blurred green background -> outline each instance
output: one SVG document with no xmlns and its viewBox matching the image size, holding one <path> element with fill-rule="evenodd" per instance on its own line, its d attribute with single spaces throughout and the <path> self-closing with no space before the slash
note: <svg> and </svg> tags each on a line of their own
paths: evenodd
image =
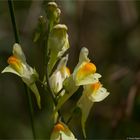
<svg viewBox="0 0 140 140">
<path fill-rule="evenodd" d="M 56 1 L 62 13 L 60 22 L 66 24 L 68 27 L 69 40 L 70 40 L 69 60 L 68 65 L 72 71 L 77 63 L 79 54 L 81 47 L 87 47 L 90 53 L 89 56 L 93 62 L 97 65 L 97 70 L 102 76 L 101 81 L 111 94 L 103 101 L 94 105 L 87 121 L 86 128 L 88 139 L 124 139 L 134 137 L 140 138 L 140 1 L 130 0 L 131 1 L 123 0 L 100 0 L 102 1 L 94 0 L 68 0 Z M 12 74 L 0 74 L 0 139 L 31 139 L 32 137 L 27 99 L 22 82 L 19 77 Z M 22 46 L 27 58 L 27 62 L 39 72 L 41 80 L 43 75 L 43 45 L 33 44 L 33 34 L 36 28 L 39 16 L 44 14 L 44 8 L 45 2 L 42 0 L 33 0 L 14 1 L 16 18 Z M 14 38 L 12 26 L 7 1 L 0 1 L 0 72 L 7 66 L 7 58 L 11 55 Z M 38 138 L 42 138 L 43 139 L 48 138 L 47 128 L 50 124 L 48 116 L 48 108 L 51 107 L 45 97 L 45 94 L 39 85 L 41 91 L 42 103 L 43 108 L 40 112 L 36 106 L 34 97 L 33 97 L 35 122 L 36 130 Z M 80 115 L 76 114 L 69 124 L 69 126 L 77 138 L 82 139 L 83 137 L 80 122 Z M 81 92 L 81 88 L 75 95 L 73 95 L 69 102 L 64 105 L 62 109 L 62 114 L 67 118 L 69 112 L 78 99 Z"/>
</svg>

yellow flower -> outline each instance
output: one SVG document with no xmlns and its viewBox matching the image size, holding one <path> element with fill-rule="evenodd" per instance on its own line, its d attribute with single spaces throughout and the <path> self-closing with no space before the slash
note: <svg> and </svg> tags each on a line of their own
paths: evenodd
<svg viewBox="0 0 140 140">
<path fill-rule="evenodd" d="M 90 84 L 93 83 L 98 82 L 98 80 L 101 76 L 100 74 L 96 73 L 96 68 L 95 64 L 91 63 L 88 57 L 88 49 L 86 48 L 82 48 L 80 53 L 79 60 L 78 64 L 77 65 L 74 70 L 73 75 L 73 77 L 75 81 L 77 86 Z"/>
<path fill-rule="evenodd" d="M 35 82 L 38 78 L 38 74 L 37 74 L 36 70 L 29 66 L 26 61 L 26 58 L 22 50 L 20 45 L 16 43 L 13 46 L 13 55 L 9 57 L 7 61 L 9 65 L 1 72 L 3 73 L 8 72 L 13 73 L 21 77 L 24 83 L 32 90 L 36 97 L 38 106 L 39 106 L 40 109 L 41 107 L 40 100 L 40 96 L 37 88 Z"/>
<path fill-rule="evenodd" d="M 61 122 L 59 123 L 58 123 L 54 126 L 51 136 L 51 138 L 49 139 L 54 140 L 77 140 L 74 136 L 73 134 L 68 127 L 68 126 Z"/>
<path fill-rule="evenodd" d="M 88 57 L 88 53 L 89 53 L 87 48 L 82 48 L 79 56 L 79 61 L 75 68 L 73 73 L 64 81 L 64 87 L 67 94 L 63 94 L 65 95 L 58 101 L 58 106 L 57 104 L 56 110 L 59 110 L 62 105 L 74 94 L 81 84 L 82 85 L 86 85 L 93 84 L 99 81 L 99 78 L 102 76 L 98 73 L 96 73 L 96 66 L 92 63 L 91 63 L 89 58 Z"/>
<path fill-rule="evenodd" d="M 92 84 L 86 85 L 84 87 L 83 93 L 82 95 L 77 103 L 77 106 L 81 109 L 82 115 L 81 122 L 84 135 L 86 138 L 85 127 L 85 123 L 92 107 L 94 102 L 99 102 L 105 99 L 109 94 L 109 92 L 107 92 L 107 91 L 103 86 L 102 88 L 102 84 L 99 82 L 97 82 Z"/>
</svg>

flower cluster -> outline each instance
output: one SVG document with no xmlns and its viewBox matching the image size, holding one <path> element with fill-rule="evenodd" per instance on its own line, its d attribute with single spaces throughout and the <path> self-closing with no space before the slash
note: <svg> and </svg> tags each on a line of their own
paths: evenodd
<svg viewBox="0 0 140 140">
<path fill-rule="evenodd" d="M 81 123 L 84 136 L 86 137 L 85 128 L 85 124 L 90 111 L 92 107 L 94 102 L 99 102 L 105 99 L 109 94 L 105 88 L 102 85 L 99 80 L 102 76 L 96 72 L 96 67 L 94 63 L 92 63 L 88 57 L 89 52 L 87 48 L 83 47 L 80 52 L 79 59 L 78 63 L 72 73 L 67 66 L 68 58 L 68 54 L 64 55 L 69 47 L 69 43 L 67 31 L 68 29 L 66 25 L 59 23 L 60 15 L 61 12 L 56 3 L 52 2 L 49 2 L 47 7 L 48 29 L 48 36 L 46 40 L 47 48 L 46 54 L 48 59 L 47 64 L 48 72 L 47 70 L 48 78 L 44 73 L 45 81 L 41 83 L 48 83 L 43 85 L 47 89 L 49 85 L 50 92 L 54 95 L 54 100 L 58 103 L 55 106 L 54 114 L 58 112 L 63 104 L 77 91 L 80 86 L 83 86 L 83 91 L 81 96 L 76 105 L 82 111 Z M 41 101 L 39 92 L 37 87 L 35 83 L 39 78 L 38 74 L 35 69 L 34 69 L 26 63 L 26 58 L 21 48 L 20 44 L 15 43 L 13 46 L 13 55 L 8 58 L 8 66 L 1 73 L 9 72 L 13 73 L 19 76 L 27 86 L 31 89 L 34 94 L 36 98 L 38 107 L 41 109 Z M 76 139 L 66 124 L 58 119 L 57 120 L 52 131 L 51 138 L 53 140 L 76 140 Z M 60 118 L 61 116 L 57 116 Z"/>
<path fill-rule="evenodd" d="M 95 64 L 92 63 L 88 57 L 88 49 L 86 48 L 82 48 L 79 57 L 79 61 L 72 74 L 71 75 L 67 75 L 67 78 L 62 80 L 61 79 L 57 74 L 55 76 L 56 80 L 55 80 L 56 82 L 58 78 L 59 79 L 57 85 L 56 83 L 56 88 L 58 84 L 60 88 L 61 87 L 64 87 L 65 93 L 63 93 L 63 95 L 59 100 L 58 104 L 56 108 L 57 110 L 61 108 L 61 107 L 76 91 L 79 87 L 79 86 L 83 86 L 83 90 L 84 88 L 82 95 L 77 103 L 77 106 L 81 109 L 82 115 L 81 122 L 84 135 L 86 138 L 85 127 L 85 123 L 90 111 L 92 106 L 94 102 L 99 102 L 105 99 L 109 94 L 105 88 L 102 85 L 99 80 L 99 78 L 102 76 L 98 73 L 96 73 L 96 68 Z M 61 74 L 64 75 L 65 73 L 65 72 Z M 52 81 L 51 83 L 53 83 Z M 58 89 L 60 90 L 62 89 Z M 61 85 L 62 84 L 64 85 Z"/>
</svg>

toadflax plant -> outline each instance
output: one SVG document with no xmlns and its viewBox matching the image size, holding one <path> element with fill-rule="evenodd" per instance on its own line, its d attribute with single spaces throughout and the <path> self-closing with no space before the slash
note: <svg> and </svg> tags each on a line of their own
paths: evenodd
<svg viewBox="0 0 140 140">
<path fill-rule="evenodd" d="M 39 109 L 41 109 L 41 101 L 40 92 L 36 84 L 36 81 L 41 81 L 42 87 L 46 92 L 46 94 L 50 94 L 52 100 L 49 102 L 53 102 L 54 109 L 51 115 L 54 116 L 55 119 L 53 128 L 51 130 L 50 136 L 47 136 L 52 140 L 76 140 L 76 138 L 65 121 L 65 119 L 60 112 L 61 108 L 78 89 L 81 86 L 83 86 L 83 91 L 81 96 L 77 102 L 74 110 L 79 107 L 81 111 L 81 125 L 84 137 L 86 138 L 85 124 L 89 114 L 92 107 L 95 102 L 99 102 L 105 99 L 109 94 L 105 88 L 102 85 L 100 81 L 101 75 L 96 72 L 96 68 L 95 64 L 91 62 L 91 61 L 88 57 L 89 52 L 87 48 L 83 47 L 80 52 L 79 56 L 79 60 L 72 73 L 67 66 L 68 59 L 68 55 L 66 52 L 70 46 L 69 44 L 68 33 L 67 34 L 68 29 L 66 25 L 60 23 L 60 15 L 61 11 L 60 10 L 55 2 L 49 2 L 46 7 L 46 11 L 47 23 L 45 17 L 41 16 L 39 19 L 38 25 L 35 33 L 34 40 L 35 43 L 43 41 L 44 47 L 44 54 L 45 58 L 44 69 L 44 79 L 42 80 L 39 79 L 39 75 L 34 68 L 31 67 L 27 62 L 21 46 L 18 42 L 14 43 L 13 48 L 13 54 L 9 57 L 7 61 L 9 65 L 1 73 L 9 72 L 18 75 L 27 86 L 35 95 L 37 104 Z M 32 129 L 35 127 L 33 125 Z M 35 139 L 35 133 L 34 136 Z"/>
</svg>

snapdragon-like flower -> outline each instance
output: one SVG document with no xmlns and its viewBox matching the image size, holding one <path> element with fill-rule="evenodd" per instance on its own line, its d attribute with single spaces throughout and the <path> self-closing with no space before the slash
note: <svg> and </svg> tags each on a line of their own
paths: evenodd
<svg viewBox="0 0 140 140">
<path fill-rule="evenodd" d="M 54 126 L 51 136 L 51 138 L 49 139 L 54 140 L 77 140 L 74 136 L 73 134 L 68 127 L 68 126 L 61 122 L 62 123 L 58 123 Z"/>
<path fill-rule="evenodd" d="M 77 86 L 84 85 L 85 85 L 98 82 L 98 80 L 101 76 L 100 74 L 96 73 L 96 66 L 92 63 L 91 63 L 89 58 L 88 57 L 88 52 L 89 54 L 87 47 L 86 49 L 85 47 L 81 49 L 80 55 L 79 57 L 79 61 L 77 65 L 74 70 L 73 75 L 73 77 Z"/>
<path fill-rule="evenodd" d="M 8 72 L 13 73 L 21 77 L 23 81 L 32 91 L 35 95 L 37 102 L 39 108 L 41 108 L 40 100 L 40 96 L 37 88 L 35 82 L 38 78 L 38 74 L 37 74 L 36 70 L 29 66 L 26 61 L 26 58 L 22 50 L 20 45 L 17 43 L 16 42 L 13 46 L 13 55 L 8 58 L 8 63 L 9 65 L 1 72 L 3 73 Z"/>
<path fill-rule="evenodd" d="M 63 87 L 63 83 L 66 78 L 70 76 L 70 71 L 68 67 L 66 66 L 68 59 L 68 54 L 67 56 L 62 58 L 59 63 L 56 70 L 54 72 L 51 76 L 50 79 L 50 83 L 51 89 L 55 92 L 53 93 L 58 93 Z"/>
<path fill-rule="evenodd" d="M 109 94 L 109 92 L 107 92 L 107 91 L 102 85 L 100 82 L 97 82 L 93 84 L 85 85 L 84 88 L 83 93 L 77 104 L 77 106 L 81 109 L 82 113 L 82 115 L 81 122 L 84 135 L 86 138 L 85 127 L 85 123 L 86 121 L 90 111 L 92 107 L 94 102 L 99 102 L 105 99 Z"/>
</svg>

